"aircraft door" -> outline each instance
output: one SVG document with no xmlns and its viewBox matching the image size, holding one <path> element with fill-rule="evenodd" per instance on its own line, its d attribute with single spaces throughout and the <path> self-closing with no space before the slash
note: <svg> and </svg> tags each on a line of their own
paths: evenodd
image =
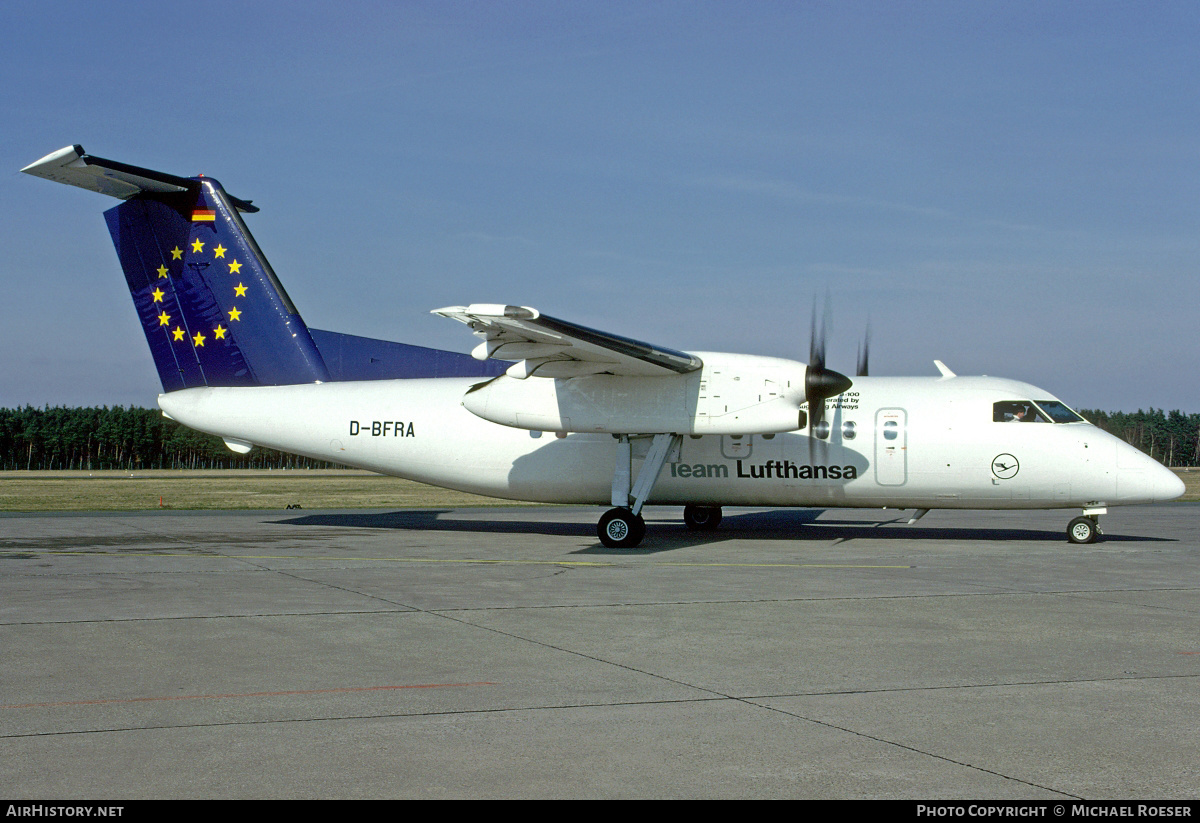
<svg viewBox="0 0 1200 823">
<path fill-rule="evenodd" d="M 905 409 L 893 408 L 879 409 L 876 415 L 874 461 L 876 483 L 882 486 L 901 486 L 907 482 L 907 415 Z"/>
<path fill-rule="evenodd" d="M 753 449 L 753 435 L 722 435 L 720 439 L 722 456 L 728 459 L 750 459 Z"/>
</svg>

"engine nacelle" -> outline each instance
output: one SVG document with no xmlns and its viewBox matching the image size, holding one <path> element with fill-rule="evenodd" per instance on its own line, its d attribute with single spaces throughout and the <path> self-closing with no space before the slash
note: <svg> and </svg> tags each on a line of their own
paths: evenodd
<svg viewBox="0 0 1200 823">
<path fill-rule="evenodd" d="M 596 375 L 563 379 L 532 377 L 521 381 L 504 375 L 472 388 L 464 397 L 463 406 L 479 417 L 501 425 L 530 430 L 570 432 L 717 434 L 746 434 L 796 431 L 799 407 L 804 400 L 806 365 L 781 358 L 715 353 L 698 353 L 705 365 L 699 370 L 683 375 L 648 377 Z"/>
</svg>

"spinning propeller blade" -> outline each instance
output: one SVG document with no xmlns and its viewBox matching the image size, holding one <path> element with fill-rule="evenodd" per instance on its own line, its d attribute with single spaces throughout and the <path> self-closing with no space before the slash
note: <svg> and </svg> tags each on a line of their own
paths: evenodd
<svg viewBox="0 0 1200 823">
<path fill-rule="evenodd" d="M 868 322 L 863 341 L 858 351 L 856 376 L 861 377 L 868 376 L 869 349 L 871 337 L 871 330 L 870 323 Z"/>
<path fill-rule="evenodd" d="M 808 422 L 808 430 L 810 457 L 814 440 L 825 440 L 829 433 L 823 432 L 825 437 L 817 437 L 817 427 L 824 423 L 825 401 L 846 391 L 852 386 L 852 381 L 844 375 L 825 367 L 826 336 L 831 312 L 829 297 L 827 293 L 824 312 L 818 331 L 816 303 L 814 299 L 810 347 L 810 356 L 805 378 L 805 396 L 809 407 Z"/>
</svg>

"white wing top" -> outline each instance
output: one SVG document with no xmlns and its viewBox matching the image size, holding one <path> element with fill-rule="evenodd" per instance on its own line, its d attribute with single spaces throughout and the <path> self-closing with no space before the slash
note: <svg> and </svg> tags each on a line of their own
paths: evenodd
<svg viewBox="0 0 1200 823">
<path fill-rule="evenodd" d="M 530 376 L 565 378 L 602 374 L 629 376 L 663 376 L 685 374 L 701 368 L 704 362 L 694 355 L 596 330 L 544 315 L 533 308 L 495 304 L 472 304 L 438 309 L 431 313 L 457 320 L 469 326 L 484 341 L 471 352 L 479 360 L 492 359 L 517 362 L 506 371 L 508 375 L 521 380 Z"/>
</svg>

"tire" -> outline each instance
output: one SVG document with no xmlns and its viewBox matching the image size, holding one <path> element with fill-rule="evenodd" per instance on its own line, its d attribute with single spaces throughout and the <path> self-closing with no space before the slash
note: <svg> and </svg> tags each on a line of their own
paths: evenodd
<svg viewBox="0 0 1200 823">
<path fill-rule="evenodd" d="M 689 505 L 684 507 L 683 518 L 684 522 L 688 529 L 700 531 L 711 531 L 717 529 L 722 519 L 722 509 L 718 506 L 709 506 Z"/>
<path fill-rule="evenodd" d="M 1070 522 L 1067 528 L 1067 535 L 1070 542 L 1077 544 L 1082 544 L 1091 543 L 1095 541 L 1099 533 L 1099 529 L 1096 522 L 1092 518 L 1086 517 L 1077 517 Z"/>
<path fill-rule="evenodd" d="M 597 528 L 597 532 L 602 544 L 609 548 L 635 548 L 641 543 L 646 531 L 644 519 L 639 515 L 634 515 L 628 508 L 616 508 L 608 511 L 600 518 Z"/>
</svg>

